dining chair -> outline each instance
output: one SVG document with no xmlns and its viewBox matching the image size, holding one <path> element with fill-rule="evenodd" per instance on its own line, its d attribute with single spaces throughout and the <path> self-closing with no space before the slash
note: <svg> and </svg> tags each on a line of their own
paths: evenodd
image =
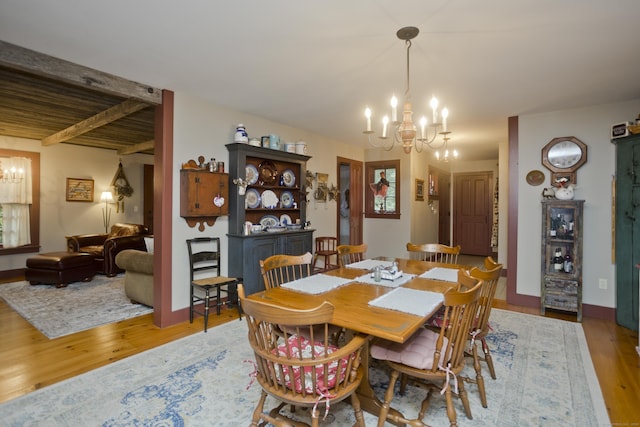
<svg viewBox="0 0 640 427">
<path fill-rule="evenodd" d="M 492 379 L 496 380 L 496 375 L 490 351 L 485 339 L 490 331 L 489 321 L 491 312 L 492 305 L 498 281 L 501 275 L 503 265 L 494 261 L 490 256 L 484 259 L 484 270 L 475 267 L 470 270 L 470 275 L 475 278 L 483 281 L 483 284 L 478 305 L 478 311 L 470 329 L 470 334 L 469 339 L 471 346 L 471 355 L 476 375 L 476 379 L 464 378 L 465 381 L 477 384 L 481 402 L 483 407 L 487 408 L 487 402 L 484 379 L 482 375 L 480 362 L 483 361 L 487 364 Z M 478 356 L 477 345 L 478 340 L 481 343 L 484 357 Z"/>
<path fill-rule="evenodd" d="M 322 236 L 315 238 L 315 244 L 314 259 L 312 264 L 314 272 L 321 272 L 330 270 L 338 267 L 337 262 L 338 262 L 337 258 L 338 254 L 337 249 L 337 237 Z M 319 257 L 323 257 L 324 266 L 316 267 Z M 336 258 L 336 264 L 331 264 L 331 258 L 335 256 Z"/>
<path fill-rule="evenodd" d="M 365 376 L 360 362 L 360 355 L 367 341 L 366 337 L 356 334 L 340 348 L 328 342 L 329 323 L 333 316 L 334 306 L 326 301 L 314 308 L 307 310 L 298 310 L 272 304 L 264 300 L 252 300 L 245 297 L 243 285 L 239 285 L 240 302 L 248 325 L 248 338 L 255 357 L 255 377 L 262 389 L 260 398 L 253 413 L 251 427 L 271 423 L 277 427 L 294 425 L 291 419 L 281 413 L 283 406 L 290 405 L 311 408 L 311 426 L 318 426 L 319 406 L 325 404 L 327 414 L 331 405 L 350 397 L 356 420 L 356 425 L 364 426 L 364 420 L 356 390 Z M 280 402 L 276 407 L 268 411 L 263 407 L 268 394 Z M 324 331 L 320 335 L 316 334 L 319 328 Z M 286 320 L 287 326 L 281 326 Z"/>
<path fill-rule="evenodd" d="M 264 284 L 266 290 L 282 285 L 284 283 L 310 276 L 312 273 L 312 255 L 308 252 L 300 256 L 292 255 L 274 255 L 260 261 L 260 266 Z M 336 344 L 341 340 L 346 332 L 346 330 L 334 325 L 330 325 L 329 332 L 333 343 Z"/>
<path fill-rule="evenodd" d="M 204 331 L 207 332 L 209 309 L 215 305 L 218 316 L 223 303 L 220 294 L 224 293 L 227 297 L 228 306 L 231 298 L 236 295 L 235 288 L 239 280 L 235 278 L 220 276 L 221 255 L 220 250 L 220 238 L 214 237 L 201 237 L 186 240 L 188 250 L 190 271 L 190 323 L 193 323 L 194 313 L 204 315 Z M 201 312 L 196 306 L 203 305 Z M 239 307 L 238 309 L 240 319 L 242 316 Z M 215 288 L 215 296 L 210 294 Z"/>
<path fill-rule="evenodd" d="M 462 248 L 458 245 L 454 247 L 436 243 L 417 244 L 411 243 L 407 243 L 406 247 L 410 257 L 412 259 L 435 262 L 450 264 L 457 264 L 458 255 L 459 255 Z"/>
<path fill-rule="evenodd" d="M 337 247 L 338 255 L 339 266 L 344 267 L 352 263 L 364 260 L 366 256 L 366 252 L 368 248 L 367 244 L 362 244 L 358 245 L 340 245 Z"/>
<path fill-rule="evenodd" d="M 312 274 L 312 264 L 313 256 L 308 252 L 302 255 L 273 255 L 265 259 L 260 261 L 261 274 L 263 278 L 264 285 L 266 290 L 279 286 L 284 283 L 306 277 Z"/>
<path fill-rule="evenodd" d="M 459 289 L 453 289 L 444 294 L 444 322 L 438 331 L 427 328 L 420 329 L 408 340 L 402 344 L 379 339 L 373 342 L 370 349 L 371 357 L 385 362 L 391 369 L 389 384 L 385 394 L 377 426 L 382 427 L 387 419 L 395 424 L 421 425 L 434 389 L 445 395 L 447 413 L 451 426 L 457 426 L 457 415 L 452 397 L 458 397 L 462 402 L 467 418 L 472 418 L 468 397 L 463 381 L 455 380 L 465 366 L 464 352 L 470 327 L 477 311 L 477 305 L 480 297 L 483 281 L 470 276 L 466 270 L 460 270 L 458 274 Z M 390 405 L 394 395 L 394 388 L 400 373 L 412 384 L 430 390 L 422 403 L 417 419 L 409 420 L 400 415 L 389 414 Z M 406 381 L 402 382 L 399 392 L 404 393 Z"/>
</svg>

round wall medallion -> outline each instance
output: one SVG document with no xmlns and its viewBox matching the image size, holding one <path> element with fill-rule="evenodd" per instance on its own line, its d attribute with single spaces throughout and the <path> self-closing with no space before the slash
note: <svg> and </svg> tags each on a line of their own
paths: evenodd
<svg viewBox="0 0 640 427">
<path fill-rule="evenodd" d="M 545 178 L 545 176 L 543 172 L 539 170 L 531 170 L 526 176 L 526 180 L 528 184 L 533 186 L 537 186 L 543 183 Z"/>
</svg>

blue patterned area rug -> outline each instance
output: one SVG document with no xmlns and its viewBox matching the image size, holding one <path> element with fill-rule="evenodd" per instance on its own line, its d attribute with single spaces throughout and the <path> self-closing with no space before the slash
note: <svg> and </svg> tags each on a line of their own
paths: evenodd
<svg viewBox="0 0 640 427">
<path fill-rule="evenodd" d="M 226 324 L 162 346 L 40 390 L 0 405 L 0 424 L 10 426 L 230 426 L 248 425 L 260 392 L 258 383 L 250 384 L 252 354 L 246 338 L 246 322 L 236 320 Z M 489 338 L 498 379 L 492 381 L 487 372 L 486 379 L 489 408 L 481 408 L 475 385 L 468 384 L 473 420 L 466 419 L 460 401 L 456 402 L 459 426 L 573 426 L 577 427 L 610 425 L 581 324 L 504 311 L 495 309 L 492 313 L 493 332 Z M 353 412 L 347 402 L 332 405 L 328 416 L 320 425 L 344 426 L 354 424 Z M 425 392 L 409 386 L 404 397 L 395 396 L 393 406 L 414 417 Z M 433 426 L 448 426 L 443 397 L 433 396 L 431 406 L 424 421 Z M 388 381 L 387 374 L 380 369 L 371 368 L 372 382 L 378 395 L 382 396 Z M 375 425 L 377 421 L 373 415 L 365 413 L 366 425 Z M 302 419 L 307 411 L 298 409 L 297 413 Z"/>
<path fill-rule="evenodd" d="M 139 304 L 132 304 L 124 292 L 124 274 L 110 278 L 103 276 L 95 276 L 91 282 L 74 282 L 63 288 L 57 288 L 52 285 L 31 285 L 26 281 L 4 284 L 0 284 L 0 296 L 18 313 L 49 338 L 55 338 L 107 324 L 153 312 L 152 308 Z"/>
</svg>

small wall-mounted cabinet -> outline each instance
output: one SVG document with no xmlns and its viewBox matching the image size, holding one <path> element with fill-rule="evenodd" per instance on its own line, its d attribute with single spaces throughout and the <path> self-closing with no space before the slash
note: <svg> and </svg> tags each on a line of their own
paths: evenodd
<svg viewBox="0 0 640 427">
<path fill-rule="evenodd" d="M 183 168 L 180 172 L 181 199 L 180 210 L 180 216 L 182 216 L 190 227 L 194 227 L 199 224 L 199 231 L 204 231 L 204 223 L 213 226 L 218 216 L 225 216 L 229 214 L 229 175 L 225 173 L 211 172 L 204 168 L 194 168 Z M 189 163 L 183 165 L 189 167 Z"/>
</svg>

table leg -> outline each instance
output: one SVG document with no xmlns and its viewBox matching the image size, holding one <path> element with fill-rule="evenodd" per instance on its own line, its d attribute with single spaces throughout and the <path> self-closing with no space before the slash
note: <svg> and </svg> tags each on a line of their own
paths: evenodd
<svg viewBox="0 0 640 427">
<path fill-rule="evenodd" d="M 369 345 L 371 341 L 372 337 L 369 338 L 361 353 L 361 363 L 364 368 L 364 373 L 362 381 L 357 390 L 358 397 L 360 401 L 362 409 L 378 417 L 382 406 L 382 402 L 377 397 L 371 385 L 369 376 L 370 362 Z M 401 413 L 393 408 L 389 408 L 389 415 L 397 415 L 402 417 Z M 405 426 L 405 424 L 387 419 L 387 422 L 401 427 Z"/>
</svg>

